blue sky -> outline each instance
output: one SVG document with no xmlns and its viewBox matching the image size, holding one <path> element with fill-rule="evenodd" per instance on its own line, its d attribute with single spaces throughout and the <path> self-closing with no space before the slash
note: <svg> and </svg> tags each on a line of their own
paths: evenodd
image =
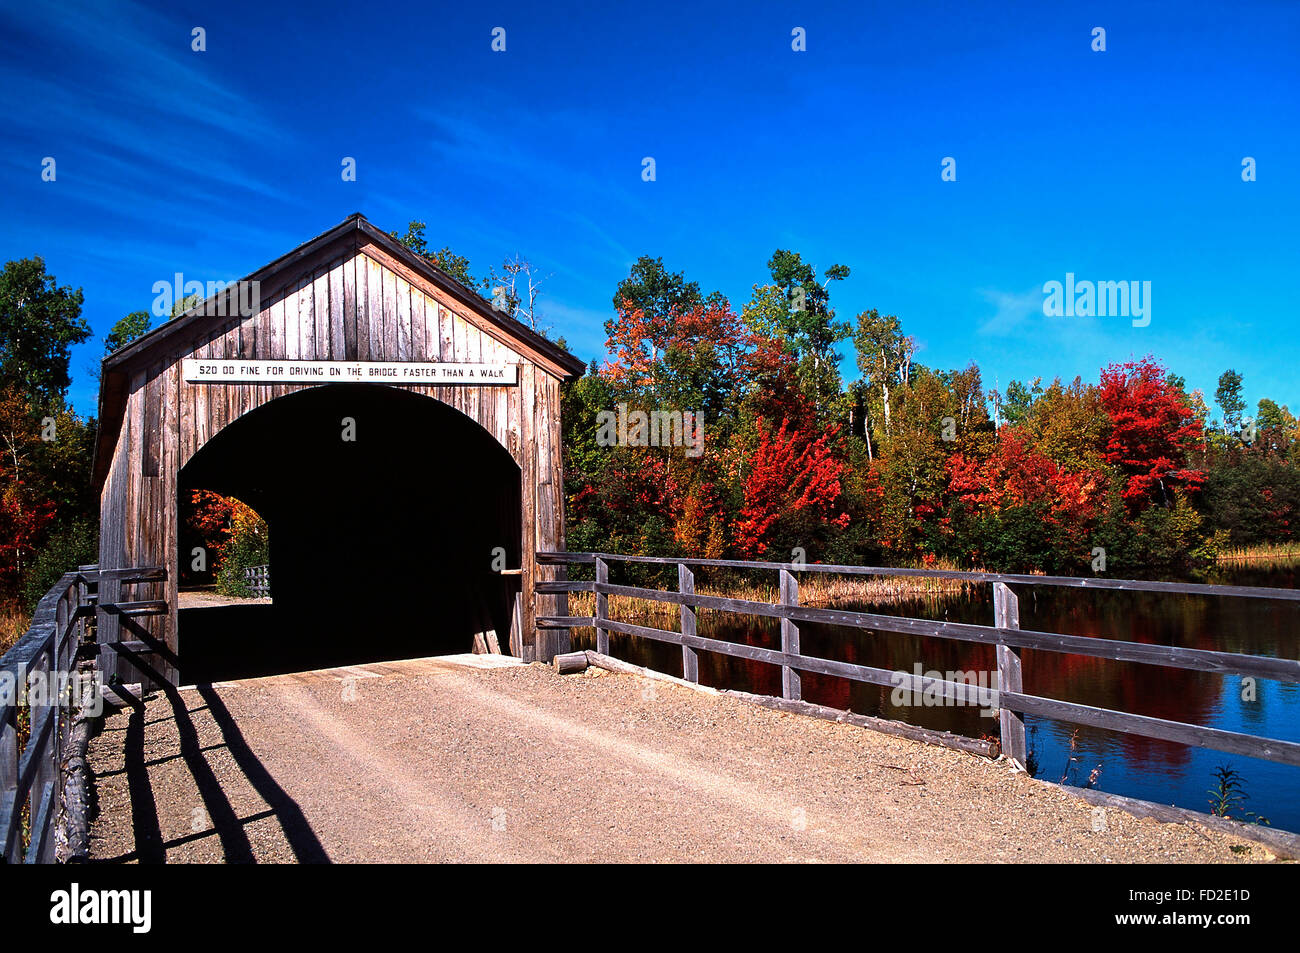
<svg viewBox="0 0 1300 953">
<path fill-rule="evenodd" d="M 518 252 L 550 274 L 542 311 L 583 359 L 601 356 L 612 291 L 638 255 L 649 254 L 742 305 L 776 247 L 793 248 L 821 269 L 839 261 L 853 270 L 832 297 L 841 318 L 871 307 L 899 315 L 929 366 L 981 365 L 987 386 L 1036 376 L 1095 379 L 1100 366 L 1151 352 L 1209 395 L 1225 367 L 1243 372 L 1250 404 L 1267 395 L 1300 411 L 1295 327 L 1300 256 L 1300 3 L 851 3 L 842 5 L 318 3 L 295 11 L 270 3 L 68 3 L 46 6 L 0 0 L 0 253 L 4 260 L 41 254 L 60 282 L 84 288 L 86 318 L 101 337 L 123 313 L 150 307 L 153 283 L 173 276 L 233 280 L 358 211 L 389 231 L 422 218 L 433 246 L 452 245 L 480 272 Z M 1081 279 L 1151 281 L 1151 324 L 1137 329 L 1125 318 L 1045 318 L 1042 285 L 1069 272 Z M 99 340 L 74 355 L 73 403 L 92 413 Z M 357 158 L 357 182 L 341 181 L 342 157 Z M 1241 181 L 1242 157 L 1257 159 L 1257 182 Z M 957 159 L 957 181 L 940 181 L 940 161 Z M 656 158 L 657 181 L 641 181 L 642 157 Z M 806 28 L 807 52 L 791 51 L 793 27 Z M 490 50 L 493 27 L 506 28 L 506 52 Z M 56 158 L 57 181 L 41 181 L 43 157 Z M 194 26 L 206 29 L 207 51 L 190 50 Z M 1090 49 L 1095 26 L 1106 29 L 1106 52 Z"/>
</svg>

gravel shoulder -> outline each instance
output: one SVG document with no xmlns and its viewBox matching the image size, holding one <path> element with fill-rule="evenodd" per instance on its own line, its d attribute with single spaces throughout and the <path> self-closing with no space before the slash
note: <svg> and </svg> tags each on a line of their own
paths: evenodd
<svg viewBox="0 0 1300 953">
<path fill-rule="evenodd" d="M 542 664 L 479 668 L 427 658 L 225 683 L 153 699 L 143 712 L 111 714 L 89 748 L 99 810 L 92 828 L 92 858 L 100 861 L 255 862 L 1007 862 L 1232 863 L 1273 860 L 1257 843 L 1239 854 L 1230 848 L 1241 840 L 1194 824 L 1166 824 L 1107 809 L 1104 830 L 1094 830 L 1094 808 L 1067 793 L 973 756 L 845 725 L 789 714 L 655 680 L 591 668 L 583 675 L 559 676 Z"/>
</svg>

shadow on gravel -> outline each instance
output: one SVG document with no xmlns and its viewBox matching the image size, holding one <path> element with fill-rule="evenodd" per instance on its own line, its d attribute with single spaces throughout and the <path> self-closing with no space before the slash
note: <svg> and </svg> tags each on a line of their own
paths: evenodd
<svg viewBox="0 0 1300 953">
<path fill-rule="evenodd" d="M 239 767 L 258 793 L 271 808 L 298 862 L 303 863 L 330 863 L 329 858 L 296 802 L 284 791 L 258 759 L 243 737 L 234 718 L 210 685 L 199 685 L 197 689 L 206 702 L 222 734 L 228 749 Z"/>
<path fill-rule="evenodd" d="M 179 691 L 163 682 L 161 675 L 141 661 L 141 669 L 163 685 L 162 690 L 170 704 L 179 735 L 180 753 L 196 783 L 207 815 L 200 823 L 201 831 L 165 842 L 162 838 L 157 804 L 149 774 L 150 763 L 145 760 L 143 705 L 135 707 L 129 717 L 125 741 L 125 766 L 131 803 L 135 851 L 106 862 L 166 863 L 168 849 L 215 834 L 220 839 L 226 863 L 256 863 L 256 859 L 245 826 L 272 816 L 277 820 L 296 859 L 302 863 L 330 863 L 329 858 L 296 802 L 280 787 L 247 744 L 232 715 L 210 685 L 197 686 L 206 704 L 189 709 Z M 206 750 L 228 749 L 238 767 L 271 809 L 240 819 L 206 758 Z M 203 748 L 191 714 L 208 709 L 223 737 L 223 744 Z"/>
</svg>

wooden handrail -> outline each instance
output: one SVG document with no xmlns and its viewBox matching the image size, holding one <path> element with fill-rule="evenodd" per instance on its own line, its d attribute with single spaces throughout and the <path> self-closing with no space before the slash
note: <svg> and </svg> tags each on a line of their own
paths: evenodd
<svg viewBox="0 0 1300 953">
<path fill-rule="evenodd" d="M 0 863 L 49 863 L 55 860 L 54 826 L 60 813 L 63 794 L 62 762 L 70 728 L 69 698 L 49 695 L 48 690 L 78 677 L 79 649 L 86 633 L 86 620 L 94 615 L 99 581 L 109 579 L 125 583 L 152 582 L 166 579 L 166 570 L 155 568 L 131 568 L 100 571 L 92 564 L 63 575 L 38 604 L 27 632 L 0 659 L 0 677 L 7 681 L 6 691 L 0 695 Z M 46 693 L 28 708 L 28 737 L 20 746 L 19 714 L 33 700 L 17 695 L 31 685 L 34 674 L 47 680 Z M 127 616 L 157 612 L 157 600 L 103 607 Z M 24 808 L 30 821 L 24 830 Z M 8 698 L 8 689 L 12 688 L 16 697 Z"/>
<path fill-rule="evenodd" d="M 1254 598 L 1300 601 L 1300 590 L 1122 579 L 997 573 L 953 570 L 839 565 L 816 563 L 792 563 L 634 556 L 600 553 L 537 552 L 537 563 L 545 565 L 588 564 L 597 560 L 658 565 L 677 565 L 754 570 L 784 570 L 794 573 L 816 573 L 949 579 L 972 583 L 999 582 L 1009 585 L 1045 586 Z"/>
<path fill-rule="evenodd" d="M 1018 601 L 1010 584 L 1083 587 L 1298 601 L 1300 591 L 1282 589 L 925 570 L 620 556 L 601 553 L 537 553 L 540 564 L 594 563 L 596 580 L 537 583 L 537 595 L 592 591 L 596 596 L 595 616 L 537 617 L 537 625 L 552 628 L 596 627 L 599 652 L 607 655 L 609 631 L 683 646 L 685 679 L 699 681 L 693 654 L 704 651 L 781 666 L 784 700 L 799 700 L 799 672 L 809 672 L 886 686 L 903 687 L 969 703 L 972 689 L 969 685 L 810 656 L 800 651 L 796 622 L 807 622 L 989 644 L 996 647 L 999 679 L 996 691 L 1003 751 L 1023 764 L 1027 755 L 1022 715 L 1027 714 L 1300 766 L 1300 744 L 1292 742 L 1058 700 L 1025 693 L 1021 683 L 1019 651 L 1025 648 L 1151 665 L 1300 683 L 1300 660 L 1149 644 L 1019 629 Z M 797 574 L 801 572 L 840 573 L 851 575 L 917 575 L 994 584 L 994 624 L 990 626 L 799 606 Z M 780 599 L 775 603 L 695 594 L 690 565 L 780 572 Z M 781 620 L 781 651 L 697 635 L 693 610 L 700 608 Z M 607 599 L 613 595 L 677 605 L 682 609 L 682 630 L 676 632 L 609 619 Z M 677 565 L 680 584 L 676 592 L 608 583 L 608 564 L 612 562 Z"/>
</svg>

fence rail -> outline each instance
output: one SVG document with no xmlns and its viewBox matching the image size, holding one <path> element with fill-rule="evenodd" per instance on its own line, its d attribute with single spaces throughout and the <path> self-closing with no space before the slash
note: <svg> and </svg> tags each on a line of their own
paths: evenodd
<svg viewBox="0 0 1300 953">
<path fill-rule="evenodd" d="M 254 596 L 269 597 L 271 592 L 270 583 L 270 565 L 259 565 L 261 566 L 245 567 L 244 572 L 244 578 L 246 584 Z"/>
<path fill-rule="evenodd" d="M 79 661 L 100 662 L 95 650 L 118 649 L 118 644 L 98 646 L 87 640 L 87 621 L 101 611 L 129 618 L 167 610 L 165 600 L 99 603 L 100 582 L 132 585 L 166 580 L 166 571 L 155 567 L 102 570 L 92 564 L 63 575 L 38 603 L 28 630 L 0 659 L 0 863 L 51 863 L 56 859 L 54 831 L 63 805 L 63 763 L 70 730 L 71 705 L 79 696 L 65 689 L 81 676 L 93 677 L 93 671 L 79 672 Z"/>
<path fill-rule="evenodd" d="M 63 575 L 38 604 L 27 633 L 0 658 L 0 862 L 50 863 L 55 859 L 53 830 L 62 802 L 62 757 L 69 726 L 66 700 L 47 689 L 64 683 L 75 671 L 87 621 L 94 613 L 98 581 L 97 568 L 91 565 Z M 46 687 L 24 699 L 25 688 L 44 678 Z M 25 745 L 18 735 L 25 722 Z"/>
<path fill-rule="evenodd" d="M 1002 751 L 1024 764 L 1028 756 L 1023 718 L 1026 714 L 1300 766 L 1298 743 L 1048 698 L 1024 692 L 1020 654 L 1024 648 L 1152 665 L 1300 683 L 1300 661 L 1288 659 L 1114 640 L 1020 629 L 1018 596 L 1012 586 L 1046 586 L 1300 601 L 1300 590 L 957 571 L 624 556 L 610 554 L 541 552 L 537 560 L 544 565 L 593 564 L 594 580 L 537 582 L 536 594 L 595 593 L 595 616 L 537 616 L 539 628 L 595 628 L 597 651 L 608 656 L 610 631 L 682 646 L 684 678 L 698 682 L 698 652 L 705 651 L 767 663 L 781 667 L 783 699 L 801 700 L 800 672 L 808 672 L 937 695 L 965 704 L 978 704 L 980 690 L 972 685 L 806 655 L 800 650 L 799 623 L 808 622 L 994 645 L 998 668 L 997 699 Z M 803 573 L 941 578 L 992 585 L 993 624 L 988 626 L 800 606 L 797 575 Z M 773 603 L 696 594 L 692 566 L 778 572 L 778 601 Z M 723 641 L 698 635 L 696 610 L 702 608 L 781 620 L 780 650 Z M 680 608 L 679 632 L 611 620 L 607 608 L 610 594 L 676 605 Z M 678 578 L 677 592 L 608 583 L 610 563 L 676 565 Z"/>
</svg>

